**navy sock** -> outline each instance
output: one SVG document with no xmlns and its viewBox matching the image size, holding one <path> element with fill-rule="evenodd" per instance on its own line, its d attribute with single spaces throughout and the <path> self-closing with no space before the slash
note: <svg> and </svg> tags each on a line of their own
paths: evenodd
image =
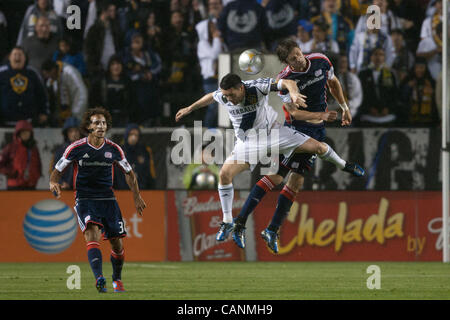
<svg viewBox="0 0 450 320">
<path fill-rule="evenodd" d="M 275 232 L 277 232 L 282 224 L 288 213 L 290 209 L 295 198 L 296 193 L 292 191 L 289 187 L 285 186 L 280 193 L 276 209 L 270 225 L 268 226 L 268 230 Z"/>
<path fill-rule="evenodd" d="M 121 274 L 124 261 L 124 250 L 122 249 L 121 253 L 117 253 L 113 251 L 111 251 L 111 255 L 110 260 L 112 265 L 113 271 L 112 277 L 113 281 L 120 280 L 121 280 Z"/>
<path fill-rule="evenodd" d="M 89 262 L 92 270 L 96 279 L 103 274 L 102 271 L 102 254 L 100 249 L 99 248 L 99 243 L 95 241 L 93 241 L 87 243 L 87 253 Z"/>
<path fill-rule="evenodd" d="M 257 182 L 257 183 L 252 189 L 238 216 L 235 221 L 244 225 L 245 225 L 249 215 L 253 212 L 256 207 L 267 192 L 273 189 L 274 185 L 270 179 L 266 176 Z"/>
</svg>

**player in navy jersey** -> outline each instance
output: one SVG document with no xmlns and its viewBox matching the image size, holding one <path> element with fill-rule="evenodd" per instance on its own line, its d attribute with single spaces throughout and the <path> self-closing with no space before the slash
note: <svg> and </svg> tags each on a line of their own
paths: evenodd
<svg viewBox="0 0 450 320">
<path fill-rule="evenodd" d="M 332 64 L 325 55 L 318 53 L 313 53 L 305 56 L 300 49 L 295 41 L 289 40 L 282 40 L 276 50 L 280 61 L 288 65 L 278 76 L 277 79 L 288 79 L 296 81 L 300 93 L 306 96 L 307 109 L 299 110 L 292 102 L 287 93 L 282 90 L 279 94 L 284 103 L 283 109 L 285 113 L 285 124 L 319 141 L 323 142 L 325 138 L 325 127 L 324 122 L 330 122 L 336 120 L 337 112 L 333 111 L 327 111 L 326 92 L 327 85 L 331 93 L 340 104 L 342 111 L 342 126 L 350 125 L 353 120 L 345 100 L 339 80 L 335 77 Z M 304 174 L 312 168 L 317 155 L 302 153 L 295 153 L 288 157 L 280 156 L 279 172 L 275 175 L 264 176 L 252 189 L 238 217 L 235 218 L 232 234 L 233 239 L 239 247 L 245 248 L 245 224 L 248 217 L 254 210 L 266 193 L 282 182 L 285 176 L 290 172 L 288 181 L 280 193 L 275 213 L 268 227 L 262 231 L 261 236 L 274 253 L 278 253 L 278 230 L 288 213 L 297 194 L 303 185 L 304 179 Z M 345 164 L 337 167 L 358 177 L 364 176 L 364 170 L 357 164 L 346 162 Z"/>
<path fill-rule="evenodd" d="M 295 81 L 288 79 L 275 80 L 270 78 L 262 78 L 254 80 L 242 81 L 238 75 L 229 73 L 222 78 L 218 90 L 207 94 L 189 106 L 179 110 L 175 116 L 177 121 L 197 109 L 211 104 L 214 100 L 221 104 L 227 109 L 229 117 L 235 130 L 237 140 L 233 150 L 220 169 L 218 190 L 222 208 L 223 219 L 216 237 L 216 241 L 224 241 L 232 231 L 234 226 L 232 212 L 234 190 L 232 182 L 233 178 L 241 172 L 248 169 L 252 170 L 257 164 L 251 160 L 257 158 L 261 151 L 273 150 L 274 146 L 279 153 L 289 157 L 294 153 L 306 153 L 317 154 L 322 159 L 330 162 L 341 168 L 347 167 L 348 163 L 339 157 L 333 149 L 325 143 L 317 140 L 288 126 L 283 126 L 276 121 L 277 114 L 268 103 L 268 96 L 271 91 L 282 91 L 291 98 L 293 108 L 304 106 L 305 96 L 299 93 L 299 89 Z M 253 138 L 258 135 L 255 130 L 265 130 L 268 134 L 266 142 L 257 141 Z"/>
<path fill-rule="evenodd" d="M 137 179 L 120 146 L 105 138 L 106 132 L 111 128 L 112 122 L 111 114 L 103 108 L 98 107 L 85 111 L 80 129 L 88 136 L 69 145 L 57 163 L 50 177 L 50 189 L 58 199 L 61 194 L 60 178 L 64 170 L 68 165 L 73 164 L 74 168 L 75 210 L 77 214 L 79 225 L 84 235 L 87 245 L 87 251 L 88 259 L 96 280 L 96 287 L 99 292 L 106 292 L 106 281 L 102 273 L 102 254 L 98 246 L 103 232 L 104 240 L 109 240 L 112 249 L 110 258 L 113 269 L 113 288 L 115 293 L 125 291 L 121 279 L 121 273 L 124 260 L 124 251 L 122 238 L 126 236 L 126 232 L 120 209 L 114 195 L 112 187 L 113 186 L 114 166 L 118 166 L 125 174 L 126 180 L 133 194 L 136 209 L 140 216 L 146 206 L 145 202 L 140 195 Z"/>
</svg>

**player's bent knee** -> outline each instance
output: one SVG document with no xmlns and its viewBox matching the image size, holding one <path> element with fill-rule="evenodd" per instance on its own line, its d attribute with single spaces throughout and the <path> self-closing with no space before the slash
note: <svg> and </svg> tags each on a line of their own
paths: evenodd
<svg viewBox="0 0 450 320">
<path fill-rule="evenodd" d="M 232 183 L 232 177 L 233 179 L 231 172 L 228 170 L 221 170 L 219 173 L 219 183 L 222 185 L 226 185 Z"/>
</svg>

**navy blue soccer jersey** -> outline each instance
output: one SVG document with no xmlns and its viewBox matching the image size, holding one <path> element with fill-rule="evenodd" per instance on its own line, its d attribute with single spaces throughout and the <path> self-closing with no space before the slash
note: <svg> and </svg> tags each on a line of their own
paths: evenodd
<svg viewBox="0 0 450 320">
<path fill-rule="evenodd" d="M 76 191 L 76 199 L 114 199 L 113 187 L 114 165 L 118 165 L 124 172 L 130 172 L 132 169 L 127 160 L 120 146 L 109 140 L 105 139 L 103 144 L 97 148 L 89 144 L 87 137 L 73 143 L 67 147 L 62 157 L 55 165 L 55 169 L 61 172 L 72 162 L 74 166 L 74 188 Z"/>
<path fill-rule="evenodd" d="M 303 72 L 295 72 L 288 66 L 278 75 L 277 79 L 288 79 L 296 81 L 299 89 L 300 93 L 306 96 L 306 103 L 308 107 L 304 110 L 311 112 L 323 112 L 327 110 L 326 91 L 327 80 L 334 78 L 334 69 L 331 63 L 327 57 L 320 53 L 313 53 L 305 56 L 308 64 L 307 70 Z M 287 90 L 279 92 L 279 95 L 285 103 L 291 102 L 290 96 Z M 287 123 L 296 126 L 296 122 L 283 106 Z"/>
</svg>

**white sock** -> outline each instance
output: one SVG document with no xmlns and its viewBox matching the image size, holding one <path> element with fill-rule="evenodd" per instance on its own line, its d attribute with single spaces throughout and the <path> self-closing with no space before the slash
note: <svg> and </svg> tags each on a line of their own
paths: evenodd
<svg viewBox="0 0 450 320">
<path fill-rule="evenodd" d="M 346 161 L 339 157 L 335 151 L 327 144 L 326 144 L 328 148 L 327 152 L 326 152 L 322 155 L 318 155 L 319 157 L 320 158 L 324 160 L 332 163 L 336 165 L 339 169 L 343 169 L 345 167 Z"/>
<path fill-rule="evenodd" d="M 218 185 L 218 190 L 222 208 L 223 216 L 223 222 L 227 223 L 231 223 L 233 221 L 232 210 L 233 199 L 234 195 L 234 191 L 233 184 L 231 183 L 227 185 Z"/>
</svg>

